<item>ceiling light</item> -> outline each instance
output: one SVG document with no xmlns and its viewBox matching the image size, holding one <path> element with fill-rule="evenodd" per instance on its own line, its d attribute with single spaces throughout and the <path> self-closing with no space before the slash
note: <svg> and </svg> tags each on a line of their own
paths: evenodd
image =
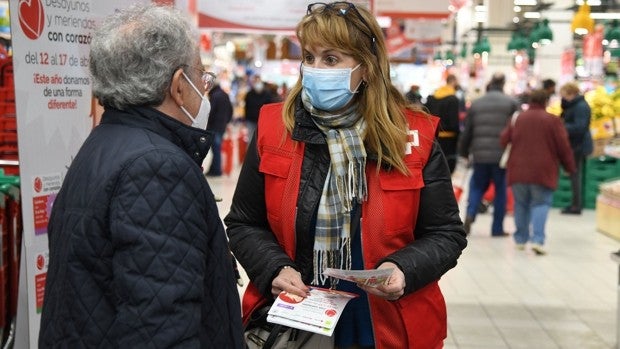
<svg viewBox="0 0 620 349">
<path fill-rule="evenodd" d="M 611 48 L 616 48 L 619 46 L 620 40 L 620 30 L 619 21 L 617 20 L 613 20 L 605 32 L 604 36 L 603 45 L 607 45 Z"/>
<path fill-rule="evenodd" d="M 546 45 L 552 42 L 553 40 L 553 33 L 550 28 L 549 25 L 549 21 L 548 19 L 544 19 L 538 29 L 538 38 L 541 45 Z"/>
<path fill-rule="evenodd" d="M 605 20 L 616 19 L 620 19 L 620 13 L 602 13 L 598 12 L 596 13 L 592 13 L 591 12 L 590 17 L 597 20 Z"/>
<path fill-rule="evenodd" d="M 586 0 L 588 1 L 581 0 L 577 0 L 576 3 L 578 5 L 582 5 L 585 3 L 586 3 L 591 6 L 600 6 L 602 2 L 600 1 L 602 0 Z"/>
<path fill-rule="evenodd" d="M 571 30 L 575 33 L 579 35 L 584 35 L 593 31 L 594 27 L 594 21 L 590 15 L 590 6 L 587 4 L 582 4 L 573 18 L 571 25 Z"/>
<path fill-rule="evenodd" d="M 514 0 L 514 5 L 523 6 L 533 6 L 537 5 L 537 1 L 535 0 Z"/>
<path fill-rule="evenodd" d="M 524 18 L 533 19 L 537 19 L 541 17 L 541 16 L 540 12 L 525 12 L 523 15 Z"/>
</svg>

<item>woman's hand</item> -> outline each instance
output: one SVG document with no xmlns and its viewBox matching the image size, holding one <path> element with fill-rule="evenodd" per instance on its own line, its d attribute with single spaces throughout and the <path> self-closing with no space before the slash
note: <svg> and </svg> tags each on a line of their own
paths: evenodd
<svg viewBox="0 0 620 349">
<path fill-rule="evenodd" d="M 308 296 L 309 292 L 309 288 L 304 284 L 301 278 L 301 273 L 289 266 L 285 266 L 285 267 L 281 269 L 278 275 L 273 279 L 272 283 L 272 287 L 271 291 L 274 298 L 278 296 L 282 291 L 285 291 L 299 296 L 304 298 Z"/>
<path fill-rule="evenodd" d="M 359 287 L 368 293 L 385 299 L 391 301 L 396 300 L 403 296 L 405 287 L 406 286 L 404 274 L 397 265 L 391 262 L 383 262 L 377 269 L 393 268 L 394 270 L 388 279 L 385 284 L 376 287 L 372 287 L 358 284 Z"/>
</svg>

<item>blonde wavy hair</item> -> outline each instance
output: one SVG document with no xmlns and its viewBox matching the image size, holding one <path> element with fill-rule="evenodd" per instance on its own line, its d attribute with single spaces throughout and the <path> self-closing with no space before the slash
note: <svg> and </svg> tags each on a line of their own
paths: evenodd
<svg viewBox="0 0 620 349">
<path fill-rule="evenodd" d="M 404 161 L 408 127 L 404 112 L 405 108 L 422 111 L 407 102 L 402 94 L 391 84 L 389 60 L 382 31 L 373 15 L 363 7 L 356 7 L 346 2 L 337 2 L 314 10 L 302 18 L 296 29 L 296 34 L 302 48 L 317 46 L 332 48 L 355 58 L 366 70 L 366 82 L 357 98 L 359 98 L 358 109 L 365 119 L 367 126 L 364 142 L 367 153 L 377 154 L 378 168 L 386 164 L 405 174 L 409 173 Z M 292 88 L 284 104 L 283 115 L 284 124 L 289 132 L 293 131 L 296 101 L 302 91 L 301 76 Z M 352 11 L 357 11 L 358 15 Z"/>
<path fill-rule="evenodd" d="M 560 93 L 565 93 L 574 96 L 579 95 L 580 91 L 579 85 L 577 83 L 573 82 L 569 82 L 565 84 L 560 88 Z"/>
</svg>

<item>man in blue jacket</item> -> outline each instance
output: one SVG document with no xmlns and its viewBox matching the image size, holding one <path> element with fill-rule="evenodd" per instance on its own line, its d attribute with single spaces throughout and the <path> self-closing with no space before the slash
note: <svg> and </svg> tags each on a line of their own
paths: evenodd
<svg viewBox="0 0 620 349">
<path fill-rule="evenodd" d="M 582 197 L 582 176 L 585 159 L 593 150 L 593 145 L 589 127 L 591 116 L 591 110 L 587 102 L 580 93 L 579 87 L 576 83 L 570 82 L 562 86 L 560 89 L 562 113 L 561 116 L 568 134 L 571 147 L 576 167 L 576 171 L 570 175 L 572 196 L 571 201 L 571 205 L 562 209 L 561 214 L 573 214 L 577 215 L 581 214 L 583 202 Z"/>
<path fill-rule="evenodd" d="M 93 79 L 93 92 L 105 109 L 101 121 L 85 141 L 67 172 L 61 189 L 53 205 L 49 228 L 50 261 L 42 315 L 39 348 L 244 348 L 239 299 L 226 237 L 211 190 L 200 168 L 213 136 L 211 132 L 205 131 L 210 105 L 205 95 L 212 83 L 212 75 L 203 71 L 199 54 L 198 35 L 181 14 L 172 8 L 149 6 L 124 10 L 105 20 L 95 32 L 91 45 L 90 68 Z"/>
</svg>

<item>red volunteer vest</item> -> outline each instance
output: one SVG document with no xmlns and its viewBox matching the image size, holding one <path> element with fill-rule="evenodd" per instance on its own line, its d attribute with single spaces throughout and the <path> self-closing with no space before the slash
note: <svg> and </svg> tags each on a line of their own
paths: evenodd
<svg viewBox="0 0 620 349">
<path fill-rule="evenodd" d="M 413 234 L 416 223 L 419 204 L 420 190 L 423 186 L 422 170 L 430 155 L 437 125 L 438 118 L 408 111 L 409 136 L 408 153 L 404 158 L 411 175 L 406 176 L 396 171 L 380 171 L 377 175 L 375 163 L 368 163 L 366 170 L 368 189 L 368 200 L 362 204 L 362 220 L 361 227 L 363 256 L 365 268 L 370 269 L 375 268 L 379 260 L 412 242 L 416 238 Z M 295 246 L 295 216 L 304 148 L 304 144 L 291 139 L 282 122 L 282 103 L 263 106 L 259 119 L 257 145 L 260 158 L 259 170 L 265 176 L 265 195 L 268 220 L 274 234 L 287 255 L 294 260 Z M 437 282 L 433 282 L 425 287 L 398 300 L 393 302 L 369 295 L 370 307 L 376 348 L 408 348 L 419 349 L 440 348 L 447 334 L 446 306 Z M 266 301 L 251 282 L 244 295 L 242 304 L 244 323 L 254 309 Z"/>
</svg>

